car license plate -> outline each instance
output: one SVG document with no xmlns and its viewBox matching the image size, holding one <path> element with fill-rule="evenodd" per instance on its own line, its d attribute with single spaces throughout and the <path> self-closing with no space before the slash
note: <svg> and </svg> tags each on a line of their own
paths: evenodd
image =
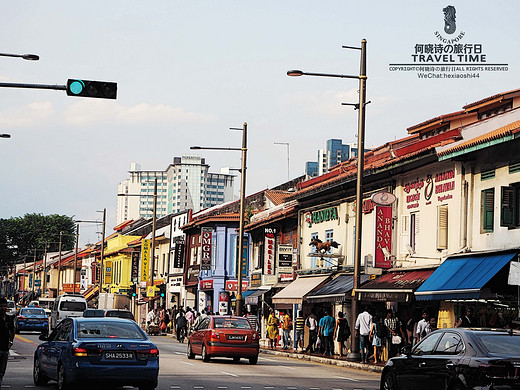
<svg viewBox="0 0 520 390">
<path fill-rule="evenodd" d="M 133 353 L 131 352 L 105 352 L 105 359 L 110 360 L 130 360 L 134 358 Z"/>
<path fill-rule="evenodd" d="M 242 335 L 236 335 L 232 334 L 234 335 L 227 335 L 227 339 L 230 340 L 244 340 L 244 336 Z"/>
</svg>

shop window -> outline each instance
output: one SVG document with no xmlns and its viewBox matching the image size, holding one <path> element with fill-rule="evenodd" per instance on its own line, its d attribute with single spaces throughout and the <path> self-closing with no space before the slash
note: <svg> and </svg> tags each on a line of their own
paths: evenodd
<svg viewBox="0 0 520 390">
<path fill-rule="evenodd" d="M 516 183 L 510 186 L 505 186 L 501 187 L 501 209 L 500 226 L 511 228 L 516 228 L 520 226 L 520 183 Z"/>
<path fill-rule="evenodd" d="M 442 205 L 438 206 L 437 235 L 437 249 L 439 250 L 448 249 L 448 205 Z"/>
<path fill-rule="evenodd" d="M 333 231 L 332 229 L 330 230 L 326 230 L 325 235 L 325 242 L 328 241 L 332 242 L 333 240 Z M 333 248 L 331 247 L 327 253 L 330 254 L 334 253 L 333 252 Z"/>
<path fill-rule="evenodd" d="M 482 190 L 481 195 L 481 233 L 493 232 L 494 212 L 494 188 L 489 188 L 491 189 Z"/>
</svg>

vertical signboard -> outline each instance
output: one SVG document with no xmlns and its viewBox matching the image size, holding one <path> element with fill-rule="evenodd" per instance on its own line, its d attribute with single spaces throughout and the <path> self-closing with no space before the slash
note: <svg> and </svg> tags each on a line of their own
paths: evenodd
<svg viewBox="0 0 520 390">
<path fill-rule="evenodd" d="M 185 245 L 182 243 L 177 243 L 175 244 L 174 257 L 174 263 L 173 267 L 176 268 L 183 268 L 183 264 L 184 250 Z"/>
<path fill-rule="evenodd" d="M 136 251 L 131 253 L 131 281 L 136 282 L 138 278 L 138 271 L 139 263 L 140 253 Z"/>
<path fill-rule="evenodd" d="M 278 247 L 278 273 L 292 273 L 293 267 L 293 249 L 292 245 L 280 244 Z"/>
<path fill-rule="evenodd" d="M 104 282 L 104 284 L 111 284 L 112 282 L 112 262 L 111 260 L 107 260 L 103 263 L 105 263 Z"/>
<path fill-rule="evenodd" d="M 264 246 L 264 275 L 275 275 L 275 254 L 276 232 L 276 228 L 272 228 L 266 227 L 264 230 L 265 239 Z"/>
<path fill-rule="evenodd" d="M 245 278 L 247 277 L 248 263 L 248 251 L 249 253 L 248 238 L 244 236 L 243 241 L 243 247 L 241 269 L 242 277 Z"/>
<path fill-rule="evenodd" d="M 143 239 L 142 241 L 141 254 L 141 276 L 140 281 L 142 282 L 146 282 L 149 280 L 150 272 L 150 252 L 151 240 L 147 239 Z"/>
<path fill-rule="evenodd" d="M 208 227 L 202 227 L 201 230 L 201 270 L 211 270 L 211 263 L 212 241 L 212 228 Z"/>
<path fill-rule="evenodd" d="M 392 235 L 392 206 L 376 206 L 376 221 L 375 244 L 375 267 L 382 268 L 391 268 L 391 260 L 389 255 L 392 249 L 391 241 Z M 384 251 L 383 248 L 387 248 Z M 386 252 L 387 256 L 384 256 Z"/>
</svg>

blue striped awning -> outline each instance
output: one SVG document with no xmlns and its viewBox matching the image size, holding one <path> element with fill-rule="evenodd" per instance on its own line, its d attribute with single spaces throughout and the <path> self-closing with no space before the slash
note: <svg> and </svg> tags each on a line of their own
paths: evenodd
<svg viewBox="0 0 520 390">
<path fill-rule="evenodd" d="M 498 254 L 494 253 L 478 254 L 460 257 L 454 257 L 446 259 L 420 287 L 415 292 L 416 300 L 435 300 L 458 299 L 480 299 L 483 287 L 501 270 L 513 259 L 517 257 L 517 253 L 508 253 Z"/>
</svg>

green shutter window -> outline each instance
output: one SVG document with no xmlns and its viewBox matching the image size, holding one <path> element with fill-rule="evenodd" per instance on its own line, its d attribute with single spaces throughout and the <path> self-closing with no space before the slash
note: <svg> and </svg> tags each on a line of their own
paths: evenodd
<svg viewBox="0 0 520 390">
<path fill-rule="evenodd" d="M 481 201 L 482 209 L 482 232 L 493 232 L 494 212 L 494 188 L 490 188 L 492 189 L 487 189 L 482 191 L 482 197 Z"/>
<path fill-rule="evenodd" d="M 515 188 L 508 186 L 501 186 L 501 217 L 500 222 L 501 226 L 512 228 L 515 224 L 514 218 L 515 214 Z"/>
</svg>

